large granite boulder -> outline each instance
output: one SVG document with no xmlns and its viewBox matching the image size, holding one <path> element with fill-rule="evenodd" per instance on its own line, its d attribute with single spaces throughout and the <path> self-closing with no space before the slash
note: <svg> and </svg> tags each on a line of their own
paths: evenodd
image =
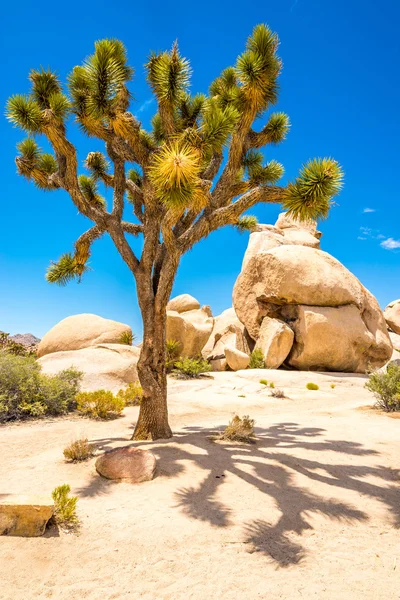
<svg viewBox="0 0 400 600">
<path fill-rule="evenodd" d="M 400 299 L 399 299 L 392 302 L 385 308 L 384 312 L 384 316 L 387 324 L 390 329 L 396 334 L 400 334 Z"/>
<path fill-rule="evenodd" d="M 137 365 L 140 353 L 140 348 L 121 344 L 101 344 L 96 346 L 71 351 L 57 352 L 43 356 L 38 361 L 42 368 L 42 372 L 49 375 L 53 375 L 73 366 L 84 374 L 81 383 L 81 391 L 94 391 L 100 389 L 110 390 L 114 393 L 125 387 L 130 383 L 138 380 Z"/>
<path fill-rule="evenodd" d="M 316 248 L 298 245 L 280 245 L 254 255 L 244 265 L 234 287 L 233 302 L 236 313 L 250 335 L 257 343 L 265 317 L 285 322 L 294 332 L 294 344 L 284 364 L 294 368 L 364 372 L 368 369 L 382 367 L 392 356 L 392 345 L 383 315 L 376 300 L 351 272 L 329 254 Z"/>
<path fill-rule="evenodd" d="M 179 313 L 186 312 L 192 310 L 200 309 L 200 303 L 195 298 L 188 294 L 182 294 L 170 300 L 167 306 L 167 311 L 175 311 Z"/>
<path fill-rule="evenodd" d="M 167 310 L 167 317 L 166 332 L 167 340 L 173 340 L 178 342 L 180 347 L 180 355 L 184 357 L 195 357 L 200 355 L 204 347 L 212 332 L 214 320 L 210 309 L 207 305 L 199 309 L 190 310 L 179 313 L 178 311 Z"/>
<path fill-rule="evenodd" d="M 38 357 L 57 352 L 76 350 L 93 346 L 104 343 L 120 343 L 121 337 L 125 334 L 132 334 L 131 328 L 127 325 L 92 314 L 79 314 L 65 318 L 52 328 L 43 338 L 40 342 L 37 351 Z"/>
<path fill-rule="evenodd" d="M 224 351 L 227 364 L 231 370 L 236 371 L 245 369 L 249 366 L 250 360 L 250 356 L 234 347 L 226 346 Z"/>
</svg>

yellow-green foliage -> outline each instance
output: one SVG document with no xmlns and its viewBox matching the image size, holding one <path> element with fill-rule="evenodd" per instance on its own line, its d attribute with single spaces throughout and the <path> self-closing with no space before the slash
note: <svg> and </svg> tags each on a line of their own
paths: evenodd
<svg viewBox="0 0 400 600">
<path fill-rule="evenodd" d="M 265 368 L 265 364 L 263 354 L 261 349 L 255 349 L 251 354 L 250 358 L 249 367 L 251 369 L 263 369 Z"/>
<path fill-rule="evenodd" d="M 388 412 L 400 411 L 400 366 L 395 363 L 389 363 L 385 372 L 373 372 L 364 386 L 374 394 L 377 400 L 377 406 L 382 409 Z"/>
<path fill-rule="evenodd" d="M 70 527 L 76 526 L 79 522 L 76 512 L 76 507 L 78 499 L 77 497 L 69 496 L 70 491 L 70 487 L 67 483 L 54 489 L 52 495 L 55 507 L 54 517 L 54 521 L 59 525 Z"/>
<path fill-rule="evenodd" d="M 275 386 L 274 382 L 270 382 L 269 386 L 270 388 L 274 388 Z"/>
<path fill-rule="evenodd" d="M 57 415 L 64 414 L 75 408 L 75 397 L 79 389 L 79 384 L 82 374 L 72 368 L 63 371 L 53 376 L 42 374 L 40 365 L 30 356 L 19 356 L 0 350 L 0 422 L 9 421 L 31 417 L 39 417 L 43 415 Z"/>
<path fill-rule="evenodd" d="M 77 408 L 83 415 L 100 419 L 109 419 L 121 414 L 125 406 L 124 400 L 120 397 L 112 395 L 112 391 L 98 390 L 93 392 L 81 392 L 76 396 Z"/>
<path fill-rule="evenodd" d="M 166 341 L 166 364 L 167 372 L 170 372 L 173 368 L 176 361 L 178 360 L 181 348 L 181 344 L 177 340 L 171 339 Z"/>
<path fill-rule="evenodd" d="M 334 384 L 332 384 L 330 385 L 331 389 L 335 389 L 336 385 Z"/>
<path fill-rule="evenodd" d="M 82 438 L 76 440 L 72 442 L 65 448 L 63 452 L 65 459 L 71 462 L 79 462 L 87 460 L 93 456 L 95 452 L 95 446 L 89 443 L 88 438 Z"/>
<path fill-rule="evenodd" d="M 117 398 L 121 398 L 124 402 L 125 406 L 136 406 L 140 405 L 143 397 L 143 391 L 139 381 L 128 383 L 128 387 L 125 389 L 121 389 L 117 394 Z"/>
<path fill-rule="evenodd" d="M 309 390 L 319 390 L 319 386 L 317 384 L 313 383 L 309 382 L 311 383 L 307 383 L 306 388 Z"/>
<path fill-rule="evenodd" d="M 177 377 L 185 379 L 194 378 L 200 377 L 203 373 L 211 371 L 211 365 L 207 361 L 200 358 L 181 358 L 177 361 L 176 360 L 174 367 L 173 372 Z"/>
<path fill-rule="evenodd" d="M 261 384 L 265 386 L 269 385 L 268 384 L 268 381 L 264 379 L 262 379 L 258 382 Z"/>
<path fill-rule="evenodd" d="M 227 441 L 238 441 L 242 442 L 249 443 L 253 442 L 255 437 L 254 428 L 255 421 L 247 415 L 241 418 L 237 415 L 235 415 L 230 422 L 226 428 L 225 431 L 220 434 L 219 439 Z"/>
<path fill-rule="evenodd" d="M 132 345 L 135 338 L 134 333 L 133 335 L 132 331 L 124 331 L 121 335 L 119 341 L 120 344 L 129 345 L 131 346 Z"/>
</svg>

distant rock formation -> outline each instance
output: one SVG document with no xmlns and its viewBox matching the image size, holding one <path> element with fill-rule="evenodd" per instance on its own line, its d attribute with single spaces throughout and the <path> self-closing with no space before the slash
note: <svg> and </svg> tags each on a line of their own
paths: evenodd
<svg viewBox="0 0 400 600">
<path fill-rule="evenodd" d="M 32 334 L 28 333 L 24 334 L 16 334 L 8 338 L 16 343 L 20 344 L 29 349 L 38 345 L 39 344 L 41 340 L 37 337 Z"/>
</svg>

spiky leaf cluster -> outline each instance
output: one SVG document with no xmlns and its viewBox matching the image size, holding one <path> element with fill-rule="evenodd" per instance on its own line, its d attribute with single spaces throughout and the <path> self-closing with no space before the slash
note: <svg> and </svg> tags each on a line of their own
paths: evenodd
<svg viewBox="0 0 400 600">
<path fill-rule="evenodd" d="M 64 286 L 72 280 L 76 280 L 80 281 L 84 273 L 90 269 L 84 264 L 79 264 L 74 255 L 67 253 L 62 255 L 57 262 L 52 262 L 47 271 L 46 278 L 49 283 L 55 283 L 61 286 Z"/>
<path fill-rule="evenodd" d="M 333 197 L 339 193 L 343 183 L 343 172 L 339 164 L 334 159 L 328 158 L 316 159 L 310 161 L 304 165 L 297 179 L 288 185 L 284 193 L 283 202 L 284 209 L 294 218 L 302 221 L 313 219 L 322 219 L 326 218 L 333 201 Z"/>
<path fill-rule="evenodd" d="M 16 159 L 17 168 L 19 173 L 34 182 L 37 187 L 44 190 L 49 190 L 54 189 L 58 186 L 48 177 L 57 172 L 58 168 L 57 162 L 54 156 L 48 153 L 42 153 L 36 141 L 32 138 L 28 138 L 17 144 L 19 154 Z"/>
</svg>

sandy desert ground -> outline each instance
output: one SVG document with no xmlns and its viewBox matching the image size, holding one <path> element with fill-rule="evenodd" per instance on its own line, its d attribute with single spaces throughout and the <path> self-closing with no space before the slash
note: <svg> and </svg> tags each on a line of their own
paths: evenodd
<svg viewBox="0 0 400 600">
<path fill-rule="evenodd" d="M 82 523 L 79 535 L 49 530 L 43 538 L 0 538 L 0 600 L 62 599 L 197 600 L 313 599 L 400 600 L 400 420 L 371 409 L 373 398 L 363 387 L 365 378 L 353 375 L 319 374 L 278 371 L 249 371 L 235 373 L 214 373 L 214 379 L 170 382 L 170 414 L 175 436 L 171 441 L 136 444 L 143 448 L 151 448 L 158 458 L 158 476 L 152 481 L 135 486 L 110 482 L 96 475 L 93 459 L 83 464 L 66 464 L 61 451 L 77 435 L 85 434 L 103 450 L 132 443 L 130 439 L 138 408 L 126 409 L 122 418 L 107 422 L 95 422 L 75 417 L 18 424 L 0 428 L 0 493 L 44 493 L 65 482 L 79 498 L 79 513 Z M 254 446 L 214 443 L 209 437 L 225 425 L 234 412 L 255 417 L 258 440 Z M 275 399 L 257 382 L 264 377 L 286 391 L 287 399 Z M 320 391 L 307 391 L 304 385 L 310 380 L 320 384 Z"/>
</svg>

